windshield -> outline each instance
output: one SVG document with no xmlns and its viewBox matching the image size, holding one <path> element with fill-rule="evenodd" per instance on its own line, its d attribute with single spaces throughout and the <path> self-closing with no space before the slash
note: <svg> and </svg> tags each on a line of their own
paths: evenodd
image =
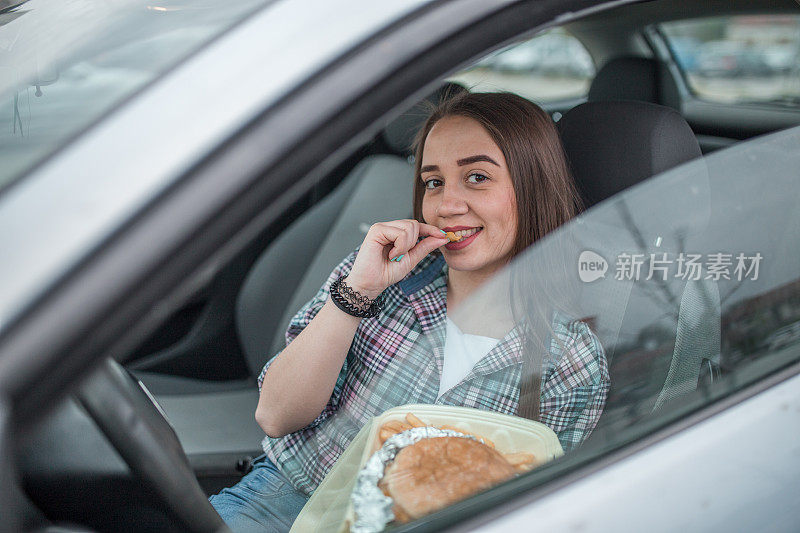
<svg viewBox="0 0 800 533">
<path fill-rule="evenodd" d="M 161 1 L 121 0 L 100 3 L 77 0 L 27 0 L 0 11 L 0 99 L 3 109 L 0 119 L 0 190 L 34 166 L 129 97 L 231 26 L 265 4 L 269 0 L 246 0 L 239 2 L 165 0 Z"/>
<path fill-rule="evenodd" d="M 299 523 L 332 523 L 355 519 L 354 509 L 370 509 L 386 492 L 402 488 L 403 476 L 378 485 L 382 490 L 364 490 L 364 483 L 374 486 L 375 460 L 390 464 L 400 455 L 375 459 L 397 436 L 400 449 L 414 440 L 415 426 L 431 426 L 437 432 L 454 431 L 481 439 L 506 457 L 516 470 L 513 481 L 493 489 L 506 497 L 548 481 L 575 467 L 632 442 L 759 379 L 800 359 L 800 212 L 796 204 L 800 127 L 745 143 L 687 163 L 617 195 L 586 212 L 514 258 L 513 262 L 462 304 L 447 310 L 448 322 L 440 337 L 460 337 L 464 353 L 476 351 L 472 370 L 444 396 L 433 393 L 427 401 L 386 411 L 359 431 L 360 423 L 343 412 L 324 412 L 318 419 L 353 441 L 298 518 Z M 570 412 L 536 422 L 489 411 L 504 411 L 504 372 L 517 372 L 521 365 L 505 362 L 501 348 L 522 339 L 522 353 L 532 357 L 542 395 L 542 414 L 569 394 Z M 403 403 L 403 397 L 417 398 L 429 377 L 425 369 L 398 380 L 398 356 L 382 358 L 362 378 L 368 387 L 366 411 L 375 412 Z M 414 336 L 412 350 L 440 354 L 439 339 L 422 324 L 426 335 Z M 593 389 L 606 375 L 595 367 L 604 354 L 611 383 L 603 402 L 592 404 Z M 477 401 L 467 384 L 482 377 L 494 380 L 491 399 Z M 316 446 L 310 454 L 324 459 L 335 441 L 312 441 Z M 439 511 L 438 519 L 454 520 L 464 505 Z M 485 507 L 498 499 L 479 495 L 470 504 Z M 533 324 L 527 334 L 518 336 L 521 315 Z M 557 388 L 548 386 L 561 373 L 567 376 Z M 349 395 L 343 380 L 333 394 Z M 581 419 L 587 408 L 594 414 Z M 471 410 L 449 404 L 478 407 Z"/>
</svg>

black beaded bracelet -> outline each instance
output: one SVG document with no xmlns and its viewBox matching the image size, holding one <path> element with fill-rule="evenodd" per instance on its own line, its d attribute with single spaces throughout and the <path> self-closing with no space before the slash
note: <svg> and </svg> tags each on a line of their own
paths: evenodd
<svg viewBox="0 0 800 533">
<path fill-rule="evenodd" d="M 357 292 L 347 285 L 343 276 L 338 279 L 331 285 L 330 290 L 331 299 L 339 309 L 352 316 L 363 318 L 370 318 L 378 315 L 383 307 L 383 298 L 381 293 L 376 299 L 371 299 Z"/>
</svg>

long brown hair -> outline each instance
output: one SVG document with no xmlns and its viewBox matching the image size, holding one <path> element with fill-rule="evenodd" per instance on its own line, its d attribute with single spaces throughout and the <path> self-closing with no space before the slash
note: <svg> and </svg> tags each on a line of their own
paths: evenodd
<svg viewBox="0 0 800 533">
<path fill-rule="evenodd" d="M 486 130 L 503 153 L 510 173 L 516 198 L 518 228 L 512 254 L 515 255 L 551 231 L 575 216 L 578 210 L 579 198 L 575 184 L 570 172 L 559 135 L 549 115 L 537 105 L 513 93 L 463 93 L 451 98 L 445 98 L 432 112 L 417 135 L 414 145 L 415 160 L 414 185 L 414 218 L 422 222 L 422 202 L 425 190 L 420 174 L 425 139 L 436 122 L 448 116 L 464 116 L 477 121 Z"/>
<path fill-rule="evenodd" d="M 516 200 L 517 232 L 512 250 L 513 257 L 575 216 L 581 208 L 580 198 L 569 168 L 559 134 L 549 115 L 537 105 L 513 93 L 471 93 L 465 92 L 442 100 L 433 110 L 418 133 L 414 143 L 415 162 L 413 211 L 415 219 L 422 222 L 422 203 L 425 191 L 421 178 L 421 169 L 425 140 L 435 124 L 444 117 L 461 116 L 475 120 L 487 131 L 504 155 L 512 181 Z M 529 285 L 519 275 L 512 280 L 512 300 L 515 314 L 521 314 L 526 318 L 520 322 L 524 345 L 518 415 L 535 420 L 539 418 L 542 354 L 547 348 L 546 338 L 550 325 L 542 300 L 551 300 L 555 306 L 556 295 L 543 295 L 540 290 L 529 290 Z"/>
</svg>

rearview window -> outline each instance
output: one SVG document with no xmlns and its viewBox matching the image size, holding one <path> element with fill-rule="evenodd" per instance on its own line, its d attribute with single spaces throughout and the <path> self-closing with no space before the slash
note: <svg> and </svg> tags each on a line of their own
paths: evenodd
<svg viewBox="0 0 800 533">
<path fill-rule="evenodd" d="M 720 17 L 667 23 L 660 25 L 676 63 L 683 73 L 689 87 L 700 98 L 721 103 L 768 103 L 790 105 L 800 105 L 800 16 L 780 15 L 757 15 L 753 16 Z"/>
</svg>

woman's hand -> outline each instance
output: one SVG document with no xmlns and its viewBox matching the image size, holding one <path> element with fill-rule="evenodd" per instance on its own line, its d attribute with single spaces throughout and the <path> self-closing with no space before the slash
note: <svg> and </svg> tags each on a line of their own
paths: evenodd
<svg viewBox="0 0 800 533">
<path fill-rule="evenodd" d="M 346 278 L 347 284 L 360 293 L 370 298 L 375 298 L 386 288 L 402 279 L 426 256 L 435 249 L 450 242 L 444 232 L 434 226 L 413 220 L 398 220 L 373 224 L 362 243 L 350 274 Z"/>
<path fill-rule="evenodd" d="M 330 398 L 361 320 L 339 310 L 329 298 L 316 315 L 290 344 L 278 354 L 265 373 L 255 418 L 268 436 L 280 437 L 308 426 L 322 412 Z M 405 277 L 417 263 L 433 250 L 447 243 L 449 239 L 436 227 L 409 219 L 373 224 L 364 240 L 346 282 L 354 289 L 369 298 L 375 298 L 387 287 Z M 400 256 L 400 261 L 389 261 Z"/>
</svg>

